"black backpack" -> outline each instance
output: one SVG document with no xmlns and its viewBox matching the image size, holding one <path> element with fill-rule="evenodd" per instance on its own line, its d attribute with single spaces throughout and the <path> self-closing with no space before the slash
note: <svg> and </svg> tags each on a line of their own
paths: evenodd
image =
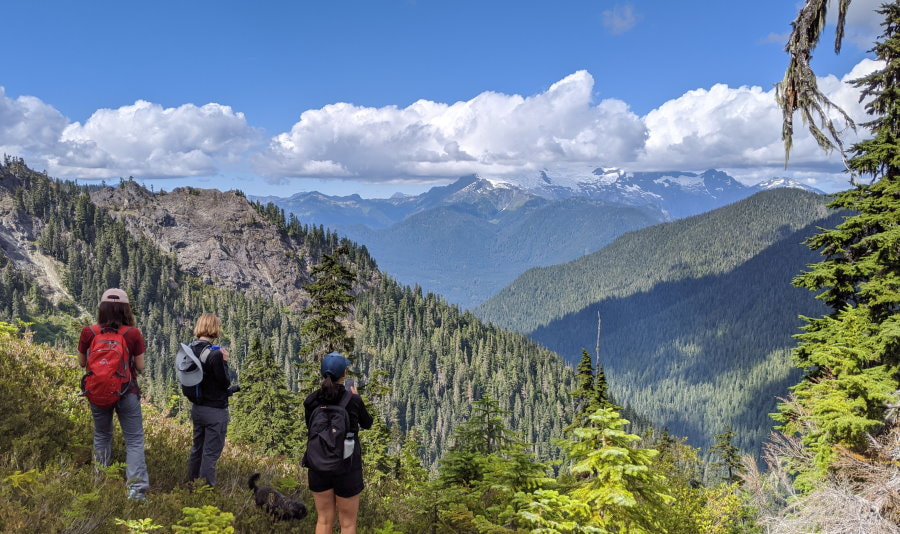
<svg viewBox="0 0 900 534">
<path fill-rule="evenodd" d="M 304 466 L 317 471 L 328 472 L 339 472 L 345 465 L 345 458 L 350 456 L 345 449 L 345 441 L 352 442 L 346 446 L 352 451 L 355 434 L 348 432 L 349 422 L 349 415 L 346 408 L 352 397 L 351 392 L 345 390 L 339 404 L 333 405 L 321 404 L 314 409 L 310 418 L 307 447 L 303 462 Z"/>
</svg>

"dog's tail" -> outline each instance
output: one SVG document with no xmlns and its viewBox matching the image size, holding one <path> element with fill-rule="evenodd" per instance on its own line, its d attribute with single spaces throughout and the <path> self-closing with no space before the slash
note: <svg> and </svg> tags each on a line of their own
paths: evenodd
<svg viewBox="0 0 900 534">
<path fill-rule="evenodd" d="M 248 484 L 250 490 L 252 491 L 256 491 L 257 487 L 257 482 L 260 477 L 260 473 L 254 473 L 250 478 Z"/>
</svg>

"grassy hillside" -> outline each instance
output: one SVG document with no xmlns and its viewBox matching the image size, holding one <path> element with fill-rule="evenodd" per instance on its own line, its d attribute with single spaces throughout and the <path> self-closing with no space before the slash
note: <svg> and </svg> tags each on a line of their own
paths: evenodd
<svg viewBox="0 0 900 534">
<path fill-rule="evenodd" d="M 168 417 L 148 404 L 144 404 L 144 425 L 146 436 L 146 454 L 152 485 L 149 502 L 139 503 L 126 500 L 122 464 L 115 464 L 104 472 L 95 473 L 91 463 L 91 421 L 87 402 L 79 396 L 80 373 L 75 356 L 12 336 L 6 328 L 0 335 L 0 409 L 5 414 L 0 425 L 0 532 L 75 532 L 120 533 L 126 530 L 116 524 L 115 519 L 131 520 L 150 518 L 157 524 L 167 526 L 175 524 L 183 518 L 182 507 L 215 506 L 236 516 L 234 524 L 240 532 L 309 532 L 309 523 L 302 527 L 275 524 L 255 508 L 246 489 L 247 478 L 254 472 L 264 472 L 267 479 L 288 486 L 302 482 L 301 468 L 282 459 L 255 457 L 239 446 L 228 444 L 220 462 L 220 485 L 216 491 L 191 491 L 185 480 L 191 430 L 188 425 Z M 121 433 L 117 429 L 113 456 L 115 461 L 124 461 Z"/>
</svg>

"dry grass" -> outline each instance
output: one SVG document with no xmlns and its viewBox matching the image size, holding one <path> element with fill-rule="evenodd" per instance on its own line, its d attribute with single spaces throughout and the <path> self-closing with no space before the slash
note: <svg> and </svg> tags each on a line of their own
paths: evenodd
<svg viewBox="0 0 900 534">
<path fill-rule="evenodd" d="M 846 450 L 840 450 L 829 476 L 819 487 L 805 494 L 795 491 L 791 474 L 793 466 L 808 466 L 812 464 L 812 455 L 802 445 L 798 438 L 774 432 L 763 456 L 769 472 L 763 473 L 752 460 L 747 461 L 746 486 L 760 514 L 759 522 L 767 534 L 900 534 L 900 464 L 897 457 L 900 450 L 900 426 L 892 421 L 878 437 L 872 437 L 865 455 Z"/>
</svg>

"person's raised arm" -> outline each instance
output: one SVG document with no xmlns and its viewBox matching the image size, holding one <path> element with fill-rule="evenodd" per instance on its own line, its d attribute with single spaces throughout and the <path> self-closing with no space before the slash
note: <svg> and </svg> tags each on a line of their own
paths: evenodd
<svg viewBox="0 0 900 534">
<path fill-rule="evenodd" d="M 359 424 L 362 429 L 370 429 L 374 421 L 372 416 L 368 412 L 364 402 L 362 401 L 361 397 L 357 397 L 359 398 L 360 409 L 358 419 Z"/>
</svg>

